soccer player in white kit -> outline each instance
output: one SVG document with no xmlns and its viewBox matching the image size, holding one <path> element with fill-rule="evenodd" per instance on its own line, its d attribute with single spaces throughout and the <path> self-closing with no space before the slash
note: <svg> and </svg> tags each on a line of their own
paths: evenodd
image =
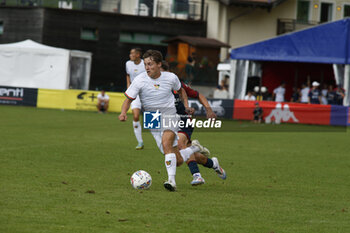
<svg viewBox="0 0 350 233">
<path fill-rule="evenodd" d="M 180 151 L 177 147 L 177 136 L 178 128 L 175 123 L 179 120 L 179 116 L 176 113 L 175 101 L 173 91 L 179 91 L 181 87 L 181 84 L 178 78 L 175 74 L 168 72 L 161 72 L 161 67 L 163 58 L 161 52 L 154 50 L 149 50 L 143 55 L 146 72 L 137 76 L 125 93 L 126 99 L 122 106 L 121 113 L 118 117 L 120 121 L 124 121 L 128 118 L 126 114 L 132 101 L 139 95 L 143 107 L 146 111 L 157 112 L 152 116 L 157 118 L 156 114 L 161 112 L 162 125 L 161 129 L 157 130 L 152 129 L 151 132 L 160 150 L 165 156 L 165 164 L 168 175 L 168 181 L 164 182 L 164 187 L 170 191 L 176 191 L 176 185 L 175 179 L 176 171 L 176 167 L 187 161 L 192 154 L 203 150 L 203 146 L 191 146 Z M 171 122 L 175 124 L 163 124 L 163 122 Z"/>
<path fill-rule="evenodd" d="M 130 60 L 126 62 L 126 71 L 127 75 L 126 76 L 127 87 L 128 89 L 131 83 L 132 83 L 136 76 L 146 71 L 145 69 L 143 60 L 141 58 L 141 49 L 139 48 L 134 48 L 130 50 L 130 55 L 129 53 Z M 144 146 L 142 136 L 142 128 L 139 119 L 141 108 L 141 103 L 139 97 L 137 96 L 135 100 L 132 101 L 131 106 L 132 111 L 133 115 L 133 127 L 135 136 L 138 142 L 138 145 L 136 146 L 136 150 L 140 150 L 144 148 Z"/>
</svg>

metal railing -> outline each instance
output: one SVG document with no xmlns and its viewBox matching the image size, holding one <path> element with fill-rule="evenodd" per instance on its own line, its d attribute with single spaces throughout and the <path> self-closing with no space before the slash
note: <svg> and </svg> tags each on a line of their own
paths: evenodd
<svg viewBox="0 0 350 233">
<path fill-rule="evenodd" d="M 92 10 L 101 11 L 102 5 L 102 3 L 109 6 L 114 9 L 120 9 L 120 6 L 121 0 L 65 0 L 0 0 L 0 6 L 4 6 L 35 7 L 41 7 L 62 8 L 69 9 L 88 10 Z"/>
<path fill-rule="evenodd" d="M 205 3 L 202 10 L 202 3 L 199 1 L 177 2 L 172 1 L 164 2 L 159 2 L 155 5 L 152 4 L 148 5 L 141 3 L 136 10 L 136 14 L 139 15 L 166 18 L 186 19 L 191 20 L 206 20 L 207 18 L 208 7 Z"/>
<path fill-rule="evenodd" d="M 277 35 L 283 34 L 299 30 L 311 27 L 319 24 L 318 22 L 314 21 L 299 21 L 295 19 L 288 19 L 282 18 L 277 20 Z"/>
<path fill-rule="evenodd" d="M 0 6 L 36 7 L 62 8 L 67 9 L 85 10 L 107 12 L 111 12 L 123 14 L 130 14 L 142 16 L 146 16 L 166 18 L 170 18 L 190 20 L 207 20 L 208 5 L 204 3 L 202 7 L 202 1 L 198 0 L 175 1 L 171 0 L 165 1 L 150 1 L 146 2 L 140 1 L 138 5 L 133 6 L 131 2 L 127 0 L 0 0 Z M 122 7 L 123 5 L 128 6 L 124 9 L 135 9 L 131 12 L 123 12 Z"/>
</svg>

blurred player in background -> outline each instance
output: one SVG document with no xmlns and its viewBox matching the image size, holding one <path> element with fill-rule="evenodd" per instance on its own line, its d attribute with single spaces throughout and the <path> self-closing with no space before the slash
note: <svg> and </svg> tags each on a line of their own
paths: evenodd
<svg viewBox="0 0 350 233">
<path fill-rule="evenodd" d="M 145 68 L 143 60 L 142 61 L 141 56 L 142 50 L 139 48 L 134 48 L 130 50 L 130 60 L 126 62 L 126 71 L 127 75 L 126 76 L 127 87 L 128 89 L 136 76 L 144 72 L 145 72 Z M 139 97 L 137 96 L 135 100 L 131 102 L 131 107 L 133 115 L 133 127 L 135 136 L 138 142 L 138 145 L 136 146 L 136 150 L 140 150 L 144 148 L 144 146 L 142 136 L 142 128 L 139 119 L 141 108 L 141 103 Z"/>
<path fill-rule="evenodd" d="M 220 166 L 217 158 L 215 156 L 211 159 L 207 157 L 211 154 L 208 149 L 200 145 L 200 143 L 196 140 L 191 141 L 191 136 L 194 129 L 191 125 L 186 127 L 180 127 L 178 134 L 179 139 L 178 144 L 179 149 L 184 149 L 192 145 L 197 146 L 202 150 L 200 152 L 196 152 L 191 156 L 187 162 L 187 164 L 193 177 L 192 183 L 190 184 L 194 186 L 204 184 L 205 182 L 204 178 L 202 177 L 197 163 L 201 164 L 205 167 L 209 168 L 213 168 L 221 179 L 226 179 L 226 172 Z M 180 91 L 183 97 L 181 101 L 179 93 L 174 93 L 175 100 L 175 104 L 177 112 L 180 116 L 182 121 L 186 122 L 190 115 L 194 113 L 194 109 L 188 108 L 187 97 L 198 99 L 203 106 L 204 106 L 206 110 L 207 118 L 217 119 L 217 117 L 210 106 L 206 98 L 200 93 L 187 86 L 181 79 L 181 87 Z M 163 60 L 161 70 L 164 71 L 168 71 L 169 67 L 168 63 Z"/>
<path fill-rule="evenodd" d="M 103 113 L 107 112 L 109 105 L 109 96 L 104 92 L 106 91 L 102 90 L 101 93 L 98 94 L 97 98 L 98 104 L 97 102 L 97 107 L 99 111 L 99 113 Z"/>
<path fill-rule="evenodd" d="M 178 121 L 180 117 L 176 114 L 175 99 L 172 91 L 179 91 L 181 88 L 181 84 L 178 78 L 175 74 L 168 72 L 161 72 L 161 66 L 163 58 L 161 52 L 154 50 L 148 50 L 143 57 L 144 59 L 146 72 L 142 73 L 136 77 L 127 90 L 126 89 L 125 96 L 127 97 L 122 106 L 121 113 L 118 117 L 120 121 L 126 121 L 127 117 L 126 113 L 129 108 L 131 103 L 139 96 L 144 110 L 150 112 L 153 118 L 151 121 L 155 120 L 161 116 L 162 122 L 171 122 L 176 124 L 162 125 L 161 129 L 150 129 L 151 132 L 160 150 L 165 156 L 165 164 L 168 175 L 168 181 L 164 182 L 164 187 L 170 191 L 176 191 L 176 185 L 175 179 L 176 171 L 176 167 L 187 161 L 192 154 L 196 152 L 202 151 L 203 146 L 192 146 L 185 149 L 179 150 L 177 146 Z"/>
</svg>

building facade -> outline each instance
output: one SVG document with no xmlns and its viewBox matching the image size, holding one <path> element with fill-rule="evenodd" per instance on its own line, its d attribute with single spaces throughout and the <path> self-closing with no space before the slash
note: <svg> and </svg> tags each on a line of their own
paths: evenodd
<svg viewBox="0 0 350 233">
<path fill-rule="evenodd" d="M 229 44 L 235 48 L 267 39 L 269 39 L 281 34 L 303 29 L 322 23 L 338 20 L 350 16 L 350 0 L 272 0 L 268 1 L 260 0 L 253 1 L 249 0 L 208 0 L 205 2 L 209 5 L 207 32 L 208 37 L 215 38 Z M 224 61 L 227 50 L 223 50 L 220 58 Z"/>
<path fill-rule="evenodd" d="M 151 49 L 156 49 L 161 51 L 165 57 L 167 50 L 167 45 L 161 42 L 163 39 L 179 35 L 184 35 L 206 37 L 206 26 L 205 22 L 192 20 L 190 21 L 165 18 L 159 18 L 102 12 L 79 10 L 71 10 L 52 8 L 30 7 L 0 7 L 0 44 L 21 41 L 27 39 L 31 39 L 37 42 L 52 46 L 75 50 L 89 51 L 93 54 L 89 89 L 104 89 L 114 91 L 124 91 L 126 87 L 125 75 L 125 63 L 129 58 L 129 50 L 134 47 L 139 47 L 144 50 Z"/>
</svg>

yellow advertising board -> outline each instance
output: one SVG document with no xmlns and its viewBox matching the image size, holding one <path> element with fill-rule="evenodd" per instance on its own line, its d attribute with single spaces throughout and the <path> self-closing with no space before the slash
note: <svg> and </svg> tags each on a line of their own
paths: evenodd
<svg viewBox="0 0 350 233">
<path fill-rule="evenodd" d="M 41 89 L 38 89 L 38 93 L 37 108 L 50 108 L 59 109 L 76 110 L 97 111 L 97 95 L 101 92 L 97 91 L 75 90 L 71 89 L 67 90 Z M 120 112 L 123 103 L 125 99 L 124 93 L 110 92 L 106 92 L 110 98 L 110 100 L 108 112 Z M 131 110 L 128 111 L 131 112 Z"/>
</svg>

